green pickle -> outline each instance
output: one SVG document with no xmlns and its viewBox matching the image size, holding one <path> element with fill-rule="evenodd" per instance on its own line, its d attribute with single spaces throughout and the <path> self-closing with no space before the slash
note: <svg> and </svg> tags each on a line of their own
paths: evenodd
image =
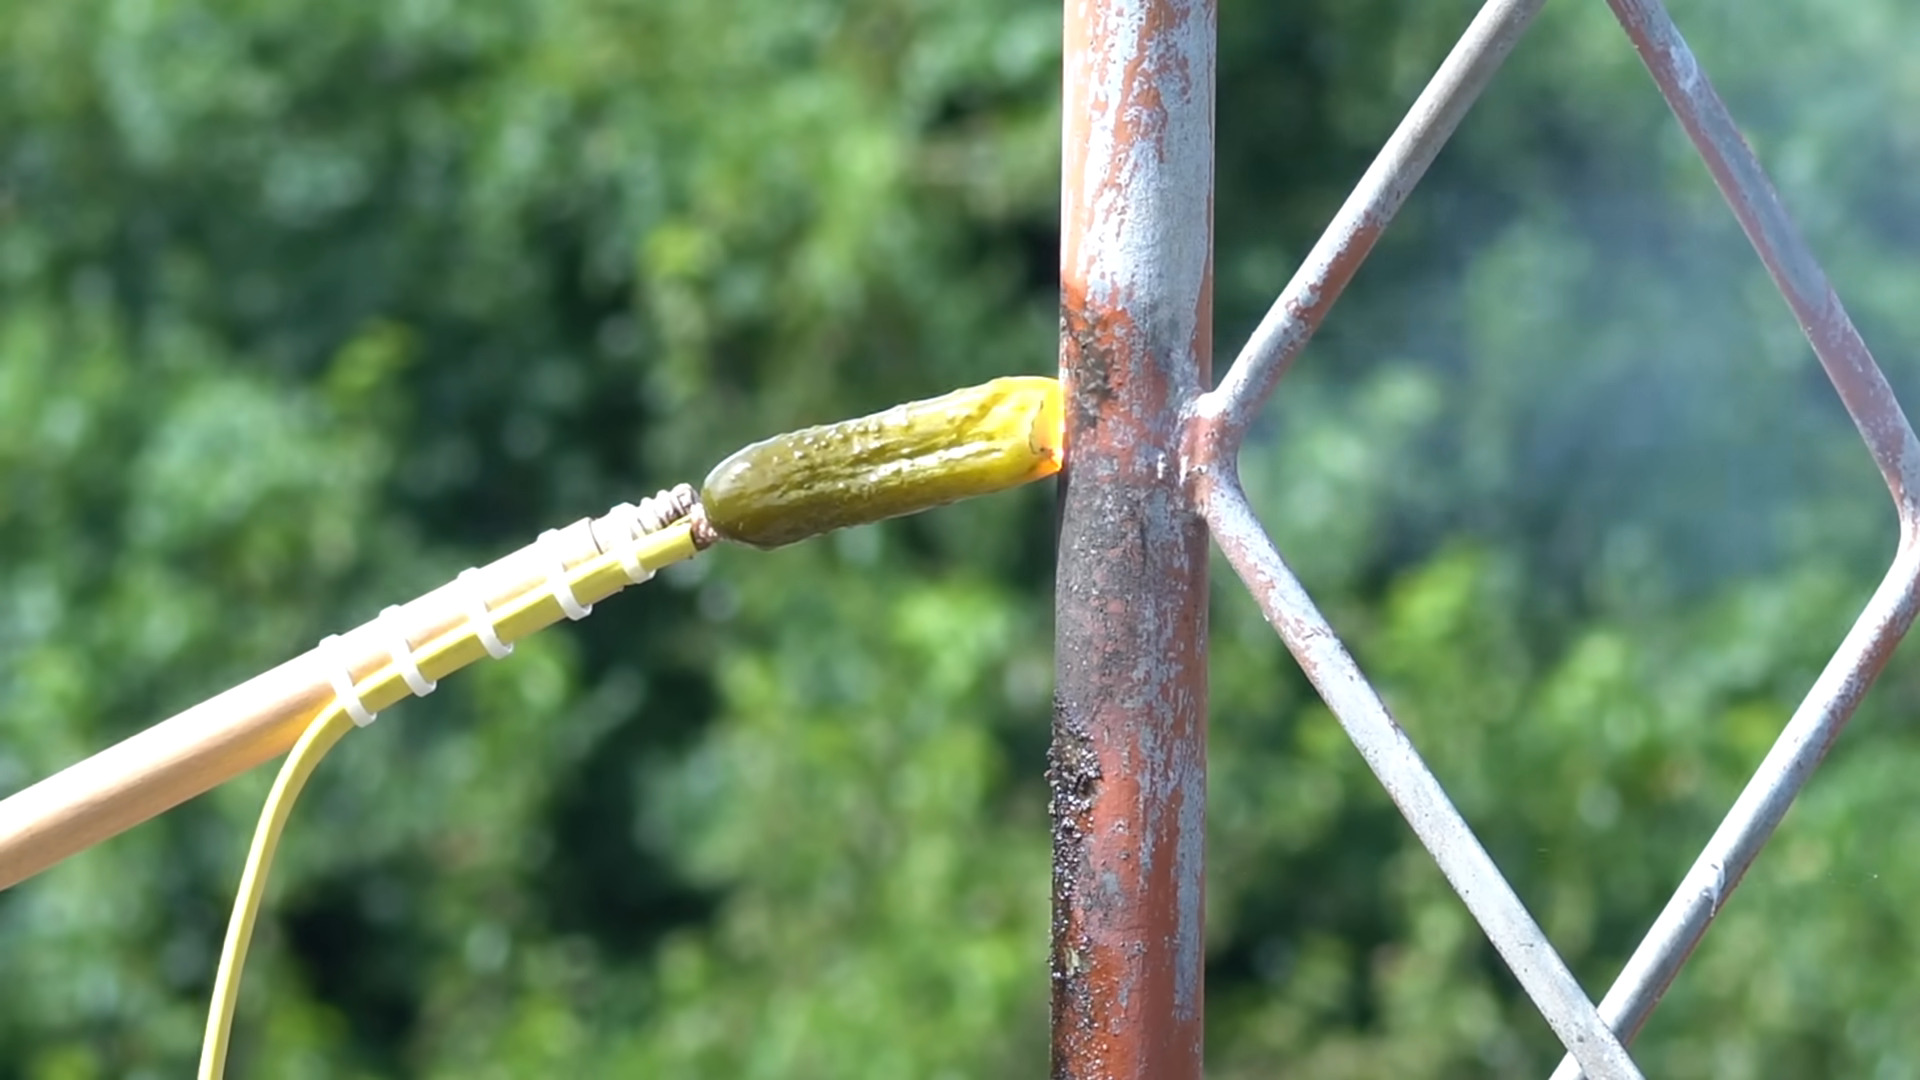
<svg viewBox="0 0 1920 1080">
<path fill-rule="evenodd" d="M 745 447 L 714 467 L 700 491 L 706 519 L 721 538 L 759 548 L 776 548 L 840 528 L 879 521 L 1002 490 L 1057 473 L 1062 464 L 1062 416 L 1060 383 L 1045 376 L 1005 377 L 931 399 L 903 404 L 870 416 L 788 433 Z"/>
</svg>

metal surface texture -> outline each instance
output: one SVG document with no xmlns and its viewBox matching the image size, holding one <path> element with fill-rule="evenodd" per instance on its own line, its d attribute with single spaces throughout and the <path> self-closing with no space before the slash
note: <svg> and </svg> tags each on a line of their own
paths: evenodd
<svg viewBox="0 0 1920 1080">
<path fill-rule="evenodd" d="M 1202 414 L 1224 414 L 1218 434 L 1236 442 L 1373 248 L 1377 240 L 1537 14 L 1545 0 L 1491 0 L 1482 7 L 1241 350 L 1219 387 L 1201 401 Z"/>
<path fill-rule="evenodd" d="M 1563 1044 L 1591 1076 L 1613 1078 L 1640 1077 L 1639 1071 L 1481 844 L 1262 528 L 1232 476 L 1216 474 L 1199 487 L 1206 520 L 1227 559 L 1416 834 Z"/>
<path fill-rule="evenodd" d="M 1321 323 L 1395 214 L 1541 7 L 1544 0 L 1490 0 L 1479 12 L 1249 340 L 1219 386 L 1196 400 L 1186 437 L 1184 467 L 1216 542 L 1420 839 L 1563 1043 L 1597 1077 L 1638 1077 L 1638 1070 L 1339 640 L 1287 566 L 1246 502 L 1235 473 L 1236 455 L 1251 419 Z"/>
<path fill-rule="evenodd" d="M 1920 444 L 1891 388 L 1753 152 L 1665 8 L 1656 0 L 1608 0 L 1613 10 L 1801 326 L 1862 436 L 1894 500 L 1900 523 L 1900 545 L 1893 564 L 1855 623 L 1602 1001 L 1601 1014 L 1628 1041 L 1636 1035 L 1844 727 L 1913 621 L 1920 598 L 1920 543 L 1916 542 L 1915 468 L 1920 468 Z M 1578 1063 L 1568 1058 L 1553 1072 L 1554 1080 L 1569 1080 L 1582 1074 Z"/>
<path fill-rule="evenodd" d="M 1608 0 L 1807 335 L 1887 483 L 1900 518 L 1900 548 L 1883 582 L 1598 1009 L 1582 990 L 1260 525 L 1239 484 L 1235 461 L 1248 426 L 1544 1 L 1488 0 L 1273 305 L 1218 387 L 1204 393 L 1209 292 L 1213 14 L 1211 8 L 1141 0 L 1068 8 L 1063 235 L 1062 372 L 1068 383 L 1071 472 L 1063 486 L 1058 609 L 1059 685 L 1050 772 L 1055 826 L 1055 1076 L 1197 1077 L 1204 764 L 1204 560 L 1193 508 L 1401 812 L 1569 1052 L 1554 1078 L 1640 1076 L 1624 1045 L 1640 1028 L 1843 727 L 1920 610 L 1920 442 L 1817 261 L 1659 0 Z"/>
<path fill-rule="evenodd" d="M 1061 487 L 1056 603 L 1056 692 L 1048 774 L 1053 826 L 1053 1076 L 1067 1080 L 1198 1080 L 1201 1074 L 1204 955 L 1206 532 L 1183 487 L 1177 458 L 1181 416 L 1209 377 L 1216 15 L 1211 0 L 1071 0 L 1065 14 L 1060 360 L 1072 457 Z"/>
</svg>

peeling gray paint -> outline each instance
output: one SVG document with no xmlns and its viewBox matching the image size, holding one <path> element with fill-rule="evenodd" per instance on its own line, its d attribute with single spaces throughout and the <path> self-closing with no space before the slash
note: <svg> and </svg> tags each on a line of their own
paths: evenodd
<svg viewBox="0 0 1920 1080">
<path fill-rule="evenodd" d="M 1057 671 L 1054 744 L 1050 754 L 1054 843 L 1054 1076 L 1079 1080 L 1112 1077 L 1198 1080 L 1201 1074 L 1204 846 L 1186 835 L 1195 816 L 1204 834 L 1206 538 L 1179 468 L 1184 415 L 1205 381 L 1210 348 L 1214 13 L 1210 0 L 1076 0 L 1067 6 L 1063 149 L 1061 374 L 1067 386 L 1069 465 L 1062 482 L 1056 605 Z"/>
</svg>

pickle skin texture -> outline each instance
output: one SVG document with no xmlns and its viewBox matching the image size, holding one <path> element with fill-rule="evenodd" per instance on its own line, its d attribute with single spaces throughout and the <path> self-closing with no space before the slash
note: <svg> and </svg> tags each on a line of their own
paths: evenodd
<svg viewBox="0 0 1920 1080">
<path fill-rule="evenodd" d="M 765 549 L 779 547 L 844 527 L 875 522 L 1014 487 L 1058 472 L 1063 460 L 1061 391 L 1057 379 L 1015 375 L 844 422 L 790 432 L 743 448 L 714 467 L 702 485 L 701 499 L 707 521 L 723 539 Z"/>
</svg>

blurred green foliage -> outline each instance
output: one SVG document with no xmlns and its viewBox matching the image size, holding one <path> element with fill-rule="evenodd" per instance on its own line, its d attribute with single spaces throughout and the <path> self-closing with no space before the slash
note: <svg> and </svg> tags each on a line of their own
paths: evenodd
<svg viewBox="0 0 1920 1080">
<path fill-rule="evenodd" d="M 15 789 L 555 525 L 686 478 L 747 439 L 1055 362 L 1059 10 L 1027 0 L 569 0 L 331 5 L 295 0 L 111 0 L 0 6 L 0 792 Z M 771 553 L 722 551 L 474 670 L 342 744 L 296 812 L 242 998 L 235 1076 L 1036 1076 L 1045 1069 L 1051 493 L 1039 487 Z M 1550 6 L 1284 386 L 1243 466 L 1255 505 L 1590 992 L 1600 994 L 1844 632 L 1893 550 L 1893 515 L 1846 417 L 1603 4 Z M 1216 1077 L 1540 1077 L 1557 1046 L 1223 566 L 1215 583 L 1208 1056 Z M 1639 1042 L 1650 1076 L 1916 1076 L 1920 887 L 1916 671 L 1897 660 Z M 164 1077 L 189 1071 L 229 899 L 267 769 L 0 894 L 0 1078 Z M 1920 11 L 1888 0 L 1688 0 L 1677 12 L 1900 387 L 1912 391 L 1920 336 L 1920 84 L 1906 55 Z M 1218 303 L 1225 362 L 1471 14 L 1467 2 L 1225 2 L 1221 14 Z"/>
</svg>

